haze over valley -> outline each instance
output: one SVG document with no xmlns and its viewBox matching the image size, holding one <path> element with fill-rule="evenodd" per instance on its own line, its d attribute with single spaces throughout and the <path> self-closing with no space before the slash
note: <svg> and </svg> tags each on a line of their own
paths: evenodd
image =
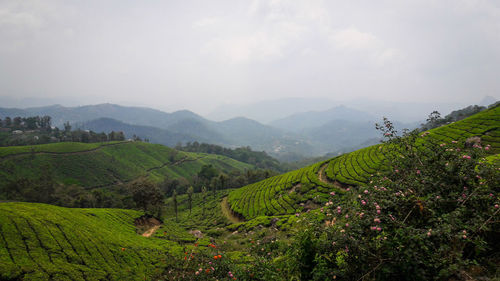
<svg viewBox="0 0 500 281">
<path fill-rule="evenodd" d="M 0 280 L 155 280 L 208 281 L 331 280 L 374 281 L 395 280 L 484 281 L 500 279 L 500 59 L 500 0 L 412 0 L 404 1 L 254 0 L 110 1 L 0 0 Z"/>
</svg>

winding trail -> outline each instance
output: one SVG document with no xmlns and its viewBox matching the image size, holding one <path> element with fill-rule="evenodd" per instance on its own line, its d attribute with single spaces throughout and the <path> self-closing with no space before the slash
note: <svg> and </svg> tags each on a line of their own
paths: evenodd
<svg viewBox="0 0 500 281">
<path fill-rule="evenodd" d="M 329 163 L 330 162 L 325 162 L 320 168 L 318 172 L 318 177 L 321 182 L 328 184 L 333 185 L 338 188 L 343 189 L 347 188 L 339 182 L 335 180 L 336 181 L 332 181 L 331 179 L 326 176 L 325 170 L 327 167 Z"/>
<path fill-rule="evenodd" d="M 146 231 L 141 235 L 144 237 L 149 237 L 155 233 L 160 227 L 160 225 L 156 225 L 152 227 Z"/>
<path fill-rule="evenodd" d="M 221 205 L 222 213 L 225 215 L 227 219 L 233 223 L 240 223 L 245 221 L 243 220 L 237 216 L 234 215 L 227 201 L 228 198 L 226 197 L 225 196 L 221 202 Z"/>
</svg>

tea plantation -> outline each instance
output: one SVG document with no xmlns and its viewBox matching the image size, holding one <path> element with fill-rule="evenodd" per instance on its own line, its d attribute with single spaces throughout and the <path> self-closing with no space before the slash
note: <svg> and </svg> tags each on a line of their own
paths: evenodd
<svg viewBox="0 0 500 281">
<path fill-rule="evenodd" d="M 234 212 L 248 219 L 264 215 L 271 215 L 290 214 L 316 208 L 328 200 L 331 192 L 342 194 L 346 188 L 351 188 L 368 183 L 373 174 L 383 172 L 387 169 L 384 163 L 390 148 L 381 144 L 365 148 L 330 159 L 304 168 L 267 179 L 244 187 L 231 192 L 228 197 L 228 202 Z M 423 149 L 444 143 L 456 142 L 466 145 L 466 140 L 472 137 L 479 137 L 483 146 L 490 145 L 487 150 L 492 156 L 500 152 L 500 106 L 497 106 L 481 112 L 463 120 L 427 131 L 418 145 Z"/>
<path fill-rule="evenodd" d="M 102 187 L 130 181 L 142 176 L 147 176 L 156 181 L 162 181 L 165 177 L 174 178 L 184 177 L 189 178 L 198 173 L 203 165 L 210 164 L 223 171 L 252 169 L 251 165 L 226 157 L 218 155 L 177 151 L 166 146 L 141 142 L 85 143 L 76 143 L 72 142 L 16 147 L 0 147 L 0 185 L 19 178 L 36 179 L 41 175 L 49 173 L 53 175 L 56 181 L 65 184 L 74 184 L 88 188 Z"/>
<path fill-rule="evenodd" d="M 154 239 L 143 237 L 137 234 L 134 224 L 134 219 L 141 216 L 141 212 L 131 210 L 115 209 L 72 209 L 43 204 L 31 203 L 1 203 L 0 208 L 0 280 L 143 280 L 155 275 L 158 267 L 165 266 L 175 258 L 182 256 L 182 248 L 176 243 L 162 239 Z"/>
</svg>

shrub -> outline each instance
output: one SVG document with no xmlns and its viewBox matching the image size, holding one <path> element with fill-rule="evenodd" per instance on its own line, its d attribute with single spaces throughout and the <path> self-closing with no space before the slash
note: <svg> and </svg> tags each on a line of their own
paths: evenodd
<svg viewBox="0 0 500 281">
<path fill-rule="evenodd" d="M 346 193 L 342 199 L 335 198 L 322 209 L 326 216 L 326 222 L 316 223 L 315 233 L 304 237 L 314 240 L 306 244 L 300 237 L 293 248 L 300 248 L 302 252 L 314 250 L 314 255 L 308 253 L 309 260 L 306 267 L 301 267 L 301 278 L 320 280 L 335 278 L 343 280 L 437 280 L 462 279 L 469 275 L 495 275 L 497 267 L 489 266 L 489 262 L 499 258 L 499 201 L 500 177 L 499 168 L 485 160 L 485 148 L 479 142 L 471 146 L 454 141 L 447 143 L 437 143 L 426 140 L 427 134 L 416 131 L 406 131 L 400 137 L 386 118 L 383 125 L 378 127 L 386 138 L 388 164 L 391 172 L 373 177 L 366 186 L 361 186 Z M 293 260 L 303 256 L 295 254 L 288 257 Z"/>
</svg>

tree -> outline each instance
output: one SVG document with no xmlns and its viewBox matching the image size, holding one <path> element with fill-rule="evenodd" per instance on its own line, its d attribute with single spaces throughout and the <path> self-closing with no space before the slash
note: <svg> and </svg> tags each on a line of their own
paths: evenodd
<svg viewBox="0 0 500 281">
<path fill-rule="evenodd" d="M 202 194 L 202 213 L 203 217 L 205 215 L 205 211 L 206 197 L 207 190 L 205 186 L 202 186 L 202 190 L 201 188 Z"/>
<path fill-rule="evenodd" d="M 69 134 L 71 131 L 71 126 L 69 122 L 70 121 L 68 121 L 64 123 L 64 130 L 65 134 Z"/>
<path fill-rule="evenodd" d="M 192 198 L 194 190 L 193 186 L 190 186 L 187 190 L 188 199 L 190 215 L 191 215 L 192 205 Z"/>
<path fill-rule="evenodd" d="M 17 128 L 21 127 L 21 123 L 22 121 L 21 117 L 15 117 L 13 120 L 13 126 Z"/>
<path fill-rule="evenodd" d="M 219 182 L 217 177 L 213 177 L 210 182 L 210 185 L 212 189 L 213 193 L 214 200 L 216 198 L 216 194 L 218 183 Z"/>
<path fill-rule="evenodd" d="M 164 195 L 162 193 L 157 184 L 153 183 L 150 179 L 144 178 L 140 178 L 129 184 L 129 189 L 132 195 L 132 197 L 137 207 L 141 209 L 145 212 L 159 217 L 161 215 L 163 204 Z"/>
<path fill-rule="evenodd" d="M 175 217 L 176 215 L 176 221 L 178 221 L 178 205 L 177 196 L 177 192 L 174 190 L 173 192 L 172 199 L 174 207 Z"/>
</svg>

